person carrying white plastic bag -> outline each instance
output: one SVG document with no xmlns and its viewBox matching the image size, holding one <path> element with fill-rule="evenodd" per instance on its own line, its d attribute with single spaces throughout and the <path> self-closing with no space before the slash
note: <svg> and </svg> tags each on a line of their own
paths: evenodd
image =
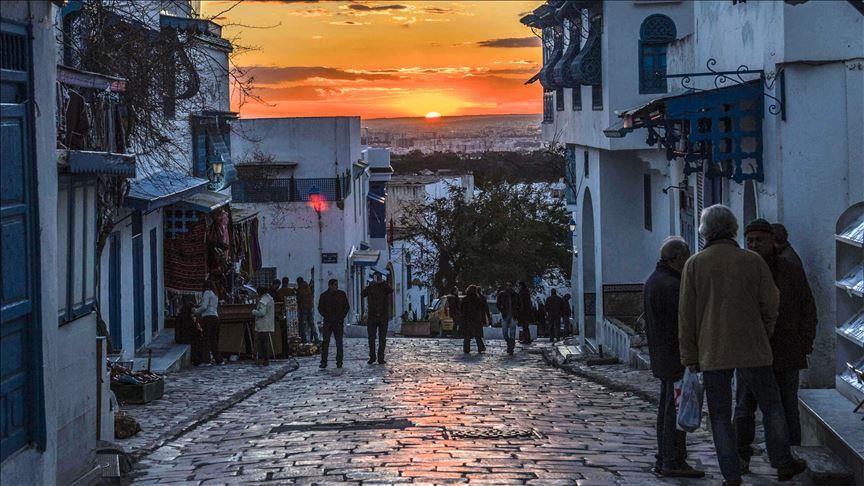
<svg viewBox="0 0 864 486">
<path fill-rule="evenodd" d="M 737 242 L 738 222 L 731 210 L 724 205 L 714 205 L 702 211 L 699 231 L 706 241 L 705 248 L 688 259 L 682 272 L 679 306 L 679 341 L 681 362 L 691 373 L 702 372 L 711 428 L 720 469 L 726 486 L 741 486 L 742 466 L 738 455 L 732 418 L 732 377 L 737 369 L 743 384 L 753 391 L 758 407 L 763 413 L 767 452 L 771 465 L 777 469 L 778 480 L 785 481 L 806 470 L 806 462 L 792 456 L 784 412 L 777 383 L 772 368 L 773 356 L 769 341 L 777 319 L 779 295 L 768 266 L 759 254 L 739 247 Z"/>
</svg>

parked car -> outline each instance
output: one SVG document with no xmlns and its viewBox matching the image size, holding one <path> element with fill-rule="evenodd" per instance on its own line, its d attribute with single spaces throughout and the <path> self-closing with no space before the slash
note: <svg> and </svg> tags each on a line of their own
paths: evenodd
<svg viewBox="0 0 864 486">
<path fill-rule="evenodd" d="M 445 334 L 455 334 L 455 328 L 454 321 L 450 314 L 449 310 L 446 305 L 446 298 L 436 298 L 431 303 L 428 311 L 430 326 L 430 334 L 434 336 L 442 336 Z"/>
</svg>

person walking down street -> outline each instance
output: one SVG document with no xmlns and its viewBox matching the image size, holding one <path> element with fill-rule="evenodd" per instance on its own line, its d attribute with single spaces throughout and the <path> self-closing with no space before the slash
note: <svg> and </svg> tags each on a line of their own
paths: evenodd
<svg viewBox="0 0 864 486">
<path fill-rule="evenodd" d="M 343 368 L 343 349 L 344 321 L 350 309 L 347 294 L 338 288 L 338 280 L 331 278 L 328 282 L 328 289 L 319 296 L 318 311 L 323 320 L 323 338 L 321 346 L 321 359 L 319 368 L 323 369 L 327 367 L 330 340 L 332 335 L 335 339 L 336 349 L 336 368 Z"/>
<path fill-rule="evenodd" d="M 201 317 L 201 326 L 204 334 L 201 355 L 202 364 L 209 365 L 212 355 L 212 361 L 219 365 L 223 364 L 223 359 L 219 350 L 219 325 L 218 310 L 219 300 L 214 291 L 213 283 L 206 279 L 202 286 L 203 292 L 201 302 L 195 310 L 195 314 Z"/>
<path fill-rule="evenodd" d="M 496 297 L 496 302 L 501 318 L 501 323 L 502 333 L 507 345 L 507 352 L 510 356 L 514 354 L 516 338 L 516 325 L 515 320 L 518 303 L 518 296 L 513 290 L 511 282 L 507 282 L 507 284 L 501 287 Z"/>
<path fill-rule="evenodd" d="M 788 240 L 788 233 L 786 228 L 783 224 L 776 223 L 772 224 L 773 236 L 777 256 L 793 263 L 803 268 L 803 264 L 799 256 Z"/>
<path fill-rule="evenodd" d="M 534 311 L 531 297 L 531 293 L 524 281 L 520 281 L 519 284 L 517 312 L 517 318 L 521 328 L 520 342 L 524 344 L 530 344 L 532 341 L 530 330 L 530 324 L 534 319 Z"/>
<path fill-rule="evenodd" d="M 732 416 L 732 397 L 731 384 L 733 372 L 737 368 L 742 383 L 751 390 L 764 418 L 767 451 L 771 465 L 776 468 L 779 481 L 789 480 L 806 469 L 806 462 L 792 456 L 784 411 L 779 391 L 771 365 L 773 361 L 770 340 L 777 319 L 779 294 L 768 266 L 758 254 L 739 248 L 735 240 L 738 229 L 737 220 L 729 208 L 722 205 L 714 205 L 702 211 L 699 230 L 707 243 L 704 250 L 688 258 L 683 271 L 679 304 L 679 334 L 681 363 L 693 371 L 702 371 L 714 443 L 725 485 L 741 485 L 741 466 L 737 452 Z"/>
<path fill-rule="evenodd" d="M 563 332 L 565 336 L 569 336 L 573 335 L 573 327 L 571 319 L 572 315 L 572 310 L 571 295 L 566 293 L 562 300 L 563 304 L 562 313 L 562 322 Z"/>
<path fill-rule="evenodd" d="M 538 337 L 542 336 L 549 337 L 549 332 L 547 324 L 547 319 L 545 305 L 542 299 L 539 296 L 536 300 L 536 316 L 538 324 Z"/>
<path fill-rule="evenodd" d="M 759 254 L 768 265 L 775 284 L 779 290 L 779 303 L 777 319 L 770 341 L 773 357 L 773 369 L 785 415 L 790 445 L 801 446 L 801 428 L 798 408 L 799 370 L 808 368 L 807 355 L 812 352 L 817 323 L 817 316 L 814 298 L 805 274 L 800 265 L 779 256 L 775 244 L 774 226 L 763 219 L 756 219 L 746 226 L 745 233 L 748 249 Z M 739 454 L 742 462 L 742 471 L 747 471 L 753 451 L 751 446 L 755 437 L 755 415 L 757 403 L 753 392 L 744 385 L 737 388 L 735 415 L 736 435 Z"/>
<path fill-rule="evenodd" d="M 686 433 L 677 429 L 674 382 L 683 378 L 684 369 L 680 357 L 678 335 L 678 312 L 681 271 L 690 254 L 686 241 L 679 237 L 669 237 L 663 243 L 660 250 L 660 258 L 655 270 L 644 284 L 644 310 L 652 375 L 660 380 L 660 402 L 658 410 L 656 431 L 658 447 L 654 472 L 660 476 L 671 477 L 699 478 L 704 477 L 704 472 L 693 469 L 685 462 L 686 452 Z"/>
<path fill-rule="evenodd" d="M 453 321 L 454 328 L 453 330 L 454 334 L 459 335 L 461 332 L 461 328 L 463 325 L 463 319 L 459 297 L 459 291 L 457 287 L 453 287 L 450 294 L 445 297 L 445 303 L 448 314 Z"/>
<path fill-rule="evenodd" d="M 296 292 L 297 296 L 298 324 L 301 340 L 302 342 L 306 343 L 310 342 L 319 343 L 319 339 L 314 321 L 313 310 L 314 301 L 312 289 L 308 283 L 301 277 L 296 277 L 297 287 Z"/>
<path fill-rule="evenodd" d="M 271 294 L 273 289 L 263 288 L 258 288 L 258 302 L 256 307 L 252 312 L 255 317 L 256 347 L 258 365 L 268 366 L 270 357 L 272 353 L 272 334 L 275 329 L 275 302 Z"/>
<path fill-rule="evenodd" d="M 464 323 L 462 332 L 463 338 L 463 350 L 465 354 L 470 354 L 471 340 L 475 339 L 478 353 L 483 354 L 486 348 L 483 339 L 483 327 L 491 324 L 491 316 L 488 305 L 485 298 L 479 291 L 478 287 L 474 285 L 470 285 L 466 290 L 466 294 L 461 303 L 461 313 L 464 319 Z"/>
<path fill-rule="evenodd" d="M 384 282 L 380 272 L 373 272 L 373 282 L 363 289 L 361 295 L 367 299 L 367 328 L 369 351 L 369 357 L 368 364 L 374 364 L 376 360 L 380 364 L 385 364 L 385 349 L 389 318 L 390 296 L 394 291 L 388 283 Z M 376 336 L 378 340 L 377 355 L 376 352 Z"/>
<path fill-rule="evenodd" d="M 557 289 L 551 289 L 550 296 L 546 299 L 545 306 L 549 328 L 550 338 L 550 342 L 555 342 L 561 338 L 561 326 L 560 328 L 565 303 L 557 293 Z"/>
</svg>

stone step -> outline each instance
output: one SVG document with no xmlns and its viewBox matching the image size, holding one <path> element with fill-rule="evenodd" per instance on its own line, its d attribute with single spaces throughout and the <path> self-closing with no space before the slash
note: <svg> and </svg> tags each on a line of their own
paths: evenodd
<svg viewBox="0 0 864 486">
<path fill-rule="evenodd" d="M 793 448 L 796 455 L 807 462 L 808 468 L 804 475 L 809 482 L 814 485 L 855 486 L 854 476 L 849 468 L 832 452 L 828 448 L 821 446 L 804 446 Z"/>
</svg>

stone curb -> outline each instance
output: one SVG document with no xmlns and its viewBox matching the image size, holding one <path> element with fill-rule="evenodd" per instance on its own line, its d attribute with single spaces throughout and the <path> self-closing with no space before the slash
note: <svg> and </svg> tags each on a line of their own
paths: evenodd
<svg viewBox="0 0 864 486">
<path fill-rule="evenodd" d="M 659 396 L 652 393 L 646 392 L 635 387 L 611 379 L 605 374 L 593 371 L 589 368 L 573 362 L 567 362 L 566 360 L 557 349 L 557 346 L 543 351 L 543 356 L 545 361 L 553 366 L 571 374 L 584 378 L 604 386 L 614 391 L 629 393 L 655 405 L 659 405 Z"/>
<path fill-rule="evenodd" d="M 213 404 L 211 408 L 200 412 L 190 420 L 176 425 L 160 435 L 152 445 L 131 452 L 130 457 L 134 468 L 139 461 L 164 445 L 194 430 L 201 425 L 211 420 L 224 411 L 285 377 L 289 373 L 299 369 L 299 362 L 292 358 L 288 364 L 274 371 L 271 375 L 228 397 Z"/>
</svg>

